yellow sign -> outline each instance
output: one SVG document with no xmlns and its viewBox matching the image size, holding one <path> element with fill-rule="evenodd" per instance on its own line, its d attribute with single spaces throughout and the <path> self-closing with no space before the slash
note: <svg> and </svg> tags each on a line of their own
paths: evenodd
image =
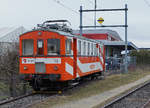
<svg viewBox="0 0 150 108">
<path fill-rule="evenodd" d="M 101 16 L 97 21 L 101 24 L 105 21 L 104 20 Z"/>
</svg>

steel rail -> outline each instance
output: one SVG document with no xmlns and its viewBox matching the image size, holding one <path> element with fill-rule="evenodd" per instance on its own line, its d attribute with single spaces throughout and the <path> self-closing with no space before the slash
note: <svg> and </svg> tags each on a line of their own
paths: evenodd
<svg viewBox="0 0 150 108">
<path fill-rule="evenodd" d="M 1 102 L 0 101 L 0 105 L 2 105 L 13 102 L 26 97 L 33 95 L 35 95 L 35 93 L 30 93 L 28 94 L 16 97 L 11 99 L 5 100 Z"/>
<path fill-rule="evenodd" d="M 143 108 L 149 108 L 147 107 L 150 102 L 150 98 L 142 107 Z"/>
<path fill-rule="evenodd" d="M 135 92 L 141 89 L 149 84 L 150 84 L 150 81 L 148 81 L 143 84 L 134 89 L 119 97 L 107 104 L 102 107 L 102 108 L 106 108 L 111 106 L 117 103 L 130 95 L 131 95 Z"/>
</svg>

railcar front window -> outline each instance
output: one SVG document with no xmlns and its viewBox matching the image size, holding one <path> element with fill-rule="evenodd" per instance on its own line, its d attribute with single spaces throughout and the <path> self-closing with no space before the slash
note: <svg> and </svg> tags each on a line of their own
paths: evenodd
<svg viewBox="0 0 150 108">
<path fill-rule="evenodd" d="M 56 55 L 60 54 L 60 39 L 48 39 L 47 42 L 48 55 Z"/>
<path fill-rule="evenodd" d="M 31 39 L 24 39 L 26 40 L 22 40 L 22 51 L 23 55 L 33 55 L 33 40 Z"/>
</svg>

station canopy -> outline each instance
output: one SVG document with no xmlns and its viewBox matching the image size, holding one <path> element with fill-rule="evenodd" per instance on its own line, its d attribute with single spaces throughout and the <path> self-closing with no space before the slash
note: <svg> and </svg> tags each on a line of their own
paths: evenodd
<svg viewBox="0 0 150 108">
<path fill-rule="evenodd" d="M 114 47 L 121 49 L 125 49 L 125 41 L 111 41 L 103 40 L 99 40 L 103 43 L 104 43 L 105 46 L 109 46 Z M 138 50 L 138 47 L 134 44 L 131 42 L 127 42 L 128 50 Z"/>
</svg>

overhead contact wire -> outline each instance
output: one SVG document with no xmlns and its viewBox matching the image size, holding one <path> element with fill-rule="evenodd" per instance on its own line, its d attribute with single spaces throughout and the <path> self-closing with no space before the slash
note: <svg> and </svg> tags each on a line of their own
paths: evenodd
<svg viewBox="0 0 150 108">
<path fill-rule="evenodd" d="M 63 7 L 74 12 L 75 13 L 79 15 L 79 13 L 71 8 L 65 5 L 58 0 L 52 0 L 54 1 Z"/>
<path fill-rule="evenodd" d="M 150 7 L 150 3 L 146 0 L 143 1 Z"/>
<path fill-rule="evenodd" d="M 73 12 L 79 15 L 80 15 L 79 12 L 78 12 L 67 6 L 62 3 L 58 0 L 52 0 L 55 2 L 68 10 Z M 86 17 L 88 22 L 90 22 L 88 21 L 93 19 L 91 19 Z M 92 1 L 91 0 L 91 2 L 92 2 Z"/>
</svg>

